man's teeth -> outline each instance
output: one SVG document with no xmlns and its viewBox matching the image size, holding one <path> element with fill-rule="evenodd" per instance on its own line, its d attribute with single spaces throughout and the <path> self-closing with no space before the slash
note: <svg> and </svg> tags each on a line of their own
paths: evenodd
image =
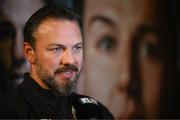
<svg viewBox="0 0 180 120">
<path fill-rule="evenodd" d="M 62 74 L 69 74 L 73 71 L 64 71 L 66 72 L 62 72 Z"/>
</svg>

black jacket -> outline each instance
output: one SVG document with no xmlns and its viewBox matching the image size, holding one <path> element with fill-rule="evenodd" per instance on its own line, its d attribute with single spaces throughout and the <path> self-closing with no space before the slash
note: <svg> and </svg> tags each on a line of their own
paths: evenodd
<svg viewBox="0 0 180 120">
<path fill-rule="evenodd" d="M 16 89 L 15 89 L 2 97 L 1 101 L 0 112 L 0 118 L 26 118 L 53 119 L 57 119 L 55 118 L 62 119 L 89 119 L 93 118 L 98 119 L 113 119 L 113 117 L 109 111 L 103 105 L 92 98 L 87 96 L 81 95 L 74 93 L 66 97 L 57 96 L 55 95 L 50 91 L 42 88 L 31 78 L 30 78 L 29 74 L 25 74 L 23 83 Z"/>
</svg>

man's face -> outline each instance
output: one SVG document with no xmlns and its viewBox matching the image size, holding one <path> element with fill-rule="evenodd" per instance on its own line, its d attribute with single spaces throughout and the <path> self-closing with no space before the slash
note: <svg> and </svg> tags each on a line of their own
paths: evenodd
<svg viewBox="0 0 180 120">
<path fill-rule="evenodd" d="M 101 1 L 93 0 L 86 0 L 85 5 L 84 31 L 85 35 L 85 81 L 85 89 L 84 93 L 94 97 L 106 105 L 113 114 L 115 118 L 125 118 L 142 116 L 153 117 L 158 113 L 158 109 L 164 64 L 163 65 L 161 45 L 158 31 L 159 31 L 160 25 L 158 26 L 157 10 L 154 5 L 154 1 L 150 0 L 105 0 Z"/>
<path fill-rule="evenodd" d="M 36 73 L 40 80 L 42 80 L 48 87 L 48 88 L 53 90 L 58 94 L 64 96 L 68 95 L 72 90 L 77 80 L 78 75 L 81 69 L 83 53 L 82 48 L 82 38 L 80 29 L 77 24 L 76 22 L 64 20 L 48 19 L 41 23 L 37 30 L 34 34 L 36 40 L 34 52 L 35 54 L 35 61 L 34 66 Z"/>
</svg>

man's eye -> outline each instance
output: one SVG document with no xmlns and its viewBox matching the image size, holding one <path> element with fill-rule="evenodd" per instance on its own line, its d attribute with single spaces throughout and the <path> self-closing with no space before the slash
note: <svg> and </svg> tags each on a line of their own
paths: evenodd
<svg viewBox="0 0 180 120">
<path fill-rule="evenodd" d="M 116 42 L 114 38 L 110 36 L 106 36 L 102 37 L 97 45 L 97 48 L 104 51 L 110 51 L 115 48 L 117 44 L 116 43 Z"/>
<path fill-rule="evenodd" d="M 57 48 L 52 48 L 51 51 L 57 53 L 64 51 L 63 50 L 63 49 L 59 47 Z"/>
<path fill-rule="evenodd" d="M 78 44 L 74 46 L 73 49 L 75 52 L 78 52 L 82 50 L 82 44 Z"/>
</svg>

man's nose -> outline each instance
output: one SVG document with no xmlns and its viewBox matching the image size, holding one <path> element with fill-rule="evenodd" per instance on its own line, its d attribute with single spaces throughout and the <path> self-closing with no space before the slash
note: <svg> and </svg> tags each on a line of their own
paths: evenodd
<svg viewBox="0 0 180 120">
<path fill-rule="evenodd" d="M 75 64 L 75 56 L 72 52 L 71 50 L 66 50 L 62 55 L 61 64 Z"/>
</svg>

